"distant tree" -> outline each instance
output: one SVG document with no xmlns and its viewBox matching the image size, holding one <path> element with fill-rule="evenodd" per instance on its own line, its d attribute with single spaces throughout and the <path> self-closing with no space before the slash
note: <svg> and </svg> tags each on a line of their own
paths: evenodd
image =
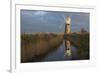
<svg viewBox="0 0 100 73">
<path fill-rule="evenodd" d="M 88 32 L 84 29 L 86 28 L 81 28 L 81 32 Z"/>
</svg>

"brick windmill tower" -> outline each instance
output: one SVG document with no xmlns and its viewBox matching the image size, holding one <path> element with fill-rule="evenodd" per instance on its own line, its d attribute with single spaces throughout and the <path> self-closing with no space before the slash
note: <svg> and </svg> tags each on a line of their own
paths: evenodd
<svg viewBox="0 0 100 73">
<path fill-rule="evenodd" d="M 65 28 L 65 34 L 70 34 L 71 32 L 71 19 L 69 15 L 68 17 L 67 15 L 66 19 L 65 23 L 66 21 Z"/>
</svg>

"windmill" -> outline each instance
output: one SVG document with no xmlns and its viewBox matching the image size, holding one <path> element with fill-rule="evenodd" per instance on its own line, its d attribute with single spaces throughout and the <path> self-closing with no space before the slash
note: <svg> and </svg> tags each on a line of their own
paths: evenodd
<svg viewBox="0 0 100 73">
<path fill-rule="evenodd" d="M 67 34 L 71 33 L 71 20 L 70 16 L 67 16 L 66 19 L 64 17 L 65 23 L 65 34 Z"/>
</svg>

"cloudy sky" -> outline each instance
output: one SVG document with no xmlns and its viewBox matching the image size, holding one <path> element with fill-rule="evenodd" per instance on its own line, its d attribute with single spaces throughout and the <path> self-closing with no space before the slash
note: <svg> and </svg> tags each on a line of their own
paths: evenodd
<svg viewBox="0 0 100 73">
<path fill-rule="evenodd" d="M 88 32 L 89 30 L 89 13 L 85 13 L 73 12 L 60 12 L 48 11 L 32 10 L 21 10 L 20 15 L 21 13 L 21 32 L 63 32 L 65 27 L 65 20 L 66 16 L 70 16 L 71 18 L 71 29 L 72 33 L 74 31 L 80 31 L 82 27 L 83 28 L 85 28 Z"/>
</svg>

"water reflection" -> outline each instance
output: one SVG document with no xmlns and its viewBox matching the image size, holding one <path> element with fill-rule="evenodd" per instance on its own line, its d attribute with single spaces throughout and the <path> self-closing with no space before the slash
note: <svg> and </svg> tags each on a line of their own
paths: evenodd
<svg viewBox="0 0 100 73">
<path fill-rule="evenodd" d="M 65 51 L 64 56 L 72 56 L 72 53 L 71 44 L 69 40 L 65 40 Z"/>
</svg>

